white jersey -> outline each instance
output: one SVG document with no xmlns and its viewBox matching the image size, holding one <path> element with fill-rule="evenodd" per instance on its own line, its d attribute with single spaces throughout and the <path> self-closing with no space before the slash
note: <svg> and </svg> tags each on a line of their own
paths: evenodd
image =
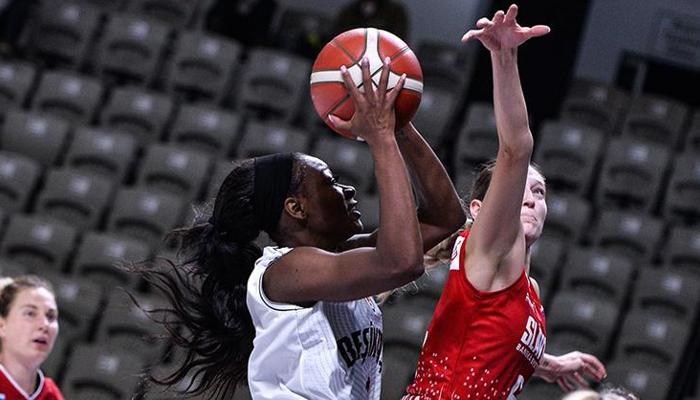
<svg viewBox="0 0 700 400">
<path fill-rule="evenodd" d="M 253 400 L 292 399 L 379 399 L 381 390 L 382 318 L 380 309 L 371 297 L 349 302 L 316 302 L 311 308 L 272 302 L 265 296 L 262 284 L 263 273 L 272 263 L 292 249 L 288 248 L 266 247 L 261 258 L 256 263 L 247 285 L 247 305 L 256 329 L 253 349 L 248 366 L 248 381 Z"/>
</svg>

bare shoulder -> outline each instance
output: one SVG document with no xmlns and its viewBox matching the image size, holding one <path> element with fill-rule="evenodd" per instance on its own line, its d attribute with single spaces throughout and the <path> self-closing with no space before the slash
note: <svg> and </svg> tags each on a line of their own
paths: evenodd
<svg viewBox="0 0 700 400">
<path fill-rule="evenodd" d="M 540 288 L 538 283 L 535 278 L 531 277 L 529 277 L 530 282 L 538 296 L 539 298 L 541 295 Z"/>
</svg>

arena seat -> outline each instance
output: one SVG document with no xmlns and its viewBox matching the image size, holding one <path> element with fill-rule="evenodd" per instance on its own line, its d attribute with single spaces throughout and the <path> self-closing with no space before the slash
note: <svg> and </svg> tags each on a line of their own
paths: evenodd
<svg viewBox="0 0 700 400">
<path fill-rule="evenodd" d="M 688 106 L 679 101 L 656 95 L 644 94 L 639 97 L 632 99 L 623 125 L 622 134 L 629 137 L 652 142 L 664 146 L 673 151 L 678 144 L 684 129 L 686 120 L 689 114 Z"/>
<path fill-rule="evenodd" d="M 533 159 L 540 167 L 547 180 L 547 185 L 551 190 L 561 194 L 568 193 L 582 197 L 586 196 L 592 185 L 605 144 L 604 134 L 600 130 L 576 123 L 564 121 L 546 121 L 542 126 L 539 133 Z"/>
<path fill-rule="evenodd" d="M 151 248 L 146 244 L 136 240 L 119 237 L 107 233 L 89 232 L 84 235 L 80 244 L 77 249 L 77 253 L 72 268 L 74 276 L 86 278 L 100 285 L 105 292 L 115 287 L 124 287 L 131 290 L 138 290 L 142 282 L 139 275 L 119 269 L 115 264 L 143 261 L 149 258 L 152 252 Z"/>
<path fill-rule="evenodd" d="M 35 80 L 38 74 L 37 69 L 32 63 L 17 60 L 13 61 L 2 60 L 0 63 L 0 123 L 4 119 L 6 112 L 11 108 L 21 108 L 27 101 Z"/>
<path fill-rule="evenodd" d="M 204 186 L 205 180 L 209 173 L 211 164 L 208 156 L 202 153 L 189 151 L 170 144 L 155 143 L 147 148 L 139 167 L 136 185 L 144 187 L 154 191 L 160 191 L 176 195 L 185 200 L 192 201 L 199 198 Z"/>
<path fill-rule="evenodd" d="M 33 215 L 15 214 L 10 219 L 0 250 L 1 255 L 24 265 L 30 270 L 38 273 L 48 270 L 59 271 L 63 270 L 70 255 L 74 248 L 77 232 L 75 228 L 67 224 L 54 221 L 49 221 L 42 217 Z"/>
<path fill-rule="evenodd" d="M 389 344 L 384 347 L 382 365 L 382 388 L 381 399 L 401 399 L 406 393 L 406 389 L 413 379 L 418 358 L 418 349 L 397 345 Z"/>
<path fill-rule="evenodd" d="M 245 64 L 238 84 L 229 96 L 229 101 L 233 101 L 237 110 L 242 113 L 255 115 L 261 119 L 272 118 L 281 120 L 289 123 L 295 119 L 301 104 L 301 96 L 305 93 L 308 85 L 311 63 L 307 60 L 297 56 L 293 56 L 278 50 L 262 48 L 253 48 L 248 51 L 248 58 Z"/>
<path fill-rule="evenodd" d="M 50 282 L 54 289 L 59 310 L 60 337 L 71 346 L 77 343 L 89 340 L 93 334 L 93 326 L 102 308 L 103 291 L 97 283 L 82 277 L 72 277 L 53 271 L 40 271 L 39 274 Z"/>
<path fill-rule="evenodd" d="M 7 114 L 0 135 L 0 145 L 2 149 L 25 155 L 41 163 L 44 168 L 59 162 L 69 139 L 70 133 L 69 123 L 56 117 L 18 110 L 10 110 Z"/>
<path fill-rule="evenodd" d="M 663 253 L 663 262 L 665 266 L 672 270 L 684 271 L 700 278 L 700 229 L 696 228 L 689 228 L 677 226 L 671 229 L 666 241 Z"/>
<path fill-rule="evenodd" d="M 547 319 L 547 332 L 548 336 L 547 351 L 552 354 L 557 355 L 574 350 L 590 353 L 602 358 L 607 354 L 617 322 L 621 306 L 595 297 L 579 293 L 559 291 L 554 296 L 550 303 Z"/>
<path fill-rule="evenodd" d="M 560 290 L 564 292 L 581 293 L 620 305 L 624 304 L 630 290 L 635 271 L 635 267 L 629 259 L 613 254 L 605 253 L 593 248 L 576 246 L 568 251 L 566 261 L 562 269 L 561 284 Z"/>
<path fill-rule="evenodd" d="M 223 37 L 206 34 L 200 32 L 188 31 L 181 34 L 175 44 L 174 53 L 171 60 L 167 63 L 168 67 L 166 85 L 167 89 L 172 93 L 182 94 L 185 99 L 192 101 L 204 101 L 218 104 L 222 102 L 236 78 L 235 74 L 243 48 L 239 43 Z"/>
<path fill-rule="evenodd" d="M 118 191 L 108 222 L 106 231 L 143 241 L 155 249 L 160 245 L 166 233 L 180 224 L 184 213 L 184 200 L 177 196 L 164 193 L 155 192 L 146 188 L 123 188 Z"/>
<path fill-rule="evenodd" d="M 94 67 L 101 76 L 105 78 L 115 79 L 120 82 L 132 82 L 144 84 L 151 84 L 156 77 L 165 50 L 167 46 L 170 30 L 166 25 L 152 21 L 142 17 L 123 14 L 110 14 L 105 27 L 105 31 L 97 46 L 96 56 L 94 58 Z"/>
<path fill-rule="evenodd" d="M 224 180 L 232 170 L 234 166 L 233 162 L 230 160 L 218 160 L 215 164 L 208 183 L 207 182 L 206 194 L 205 196 L 206 200 L 214 199 L 216 196 L 220 187 Z"/>
<path fill-rule="evenodd" d="M 558 278 L 566 252 L 566 245 L 564 241 L 556 236 L 544 235 L 533 244 L 531 248 L 530 274 L 538 283 L 540 290 L 540 299 L 547 299 L 552 293 L 553 286 Z"/>
<path fill-rule="evenodd" d="M 132 398 L 137 391 L 142 378 L 140 375 L 144 369 L 145 365 L 136 355 L 120 352 L 110 351 L 98 345 L 82 344 L 75 346 L 67 364 L 68 366 L 64 376 L 61 389 L 65 398 L 77 400 L 127 400 Z"/>
<path fill-rule="evenodd" d="M 178 29 L 182 29 L 190 26 L 198 8 L 204 2 L 201 0 L 192 0 L 188 1 L 172 0 L 131 0 L 128 4 L 127 11 L 136 15 L 140 15 Z"/>
<path fill-rule="evenodd" d="M 137 143 L 132 135 L 93 127 L 80 127 L 76 129 L 75 136 L 67 151 L 65 162 L 65 166 L 80 171 L 104 177 L 118 183 L 124 182 L 136 157 L 137 151 Z"/>
<path fill-rule="evenodd" d="M 640 399 L 649 400 L 666 400 L 672 382 L 669 374 L 665 371 L 661 371 L 645 364 L 635 363 L 631 363 L 625 360 L 614 360 L 607 365 L 608 380 L 624 387 L 636 394 Z"/>
<path fill-rule="evenodd" d="M 201 151 L 208 154 L 223 158 L 232 154 L 234 147 L 241 135 L 242 120 L 238 114 L 233 112 L 206 105 L 192 105 L 188 104 L 180 107 L 171 128 L 169 137 L 171 142 L 188 149 Z"/>
<path fill-rule="evenodd" d="M 592 216 L 592 205 L 585 198 L 568 194 L 559 195 L 547 193 L 547 217 L 545 221 L 544 230 L 549 235 L 555 236 L 562 239 L 568 244 L 580 243 L 586 232 Z"/>
<path fill-rule="evenodd" d="M 631 309 L 639 309 L 650 315 L 654 314 L 664 317 L 669 317 L 684 321 L 690 325 L 696 318 L 700 296 L 700 277 L 677 271 L 672 271 L 665 269 L 645 267 L 640 270 L 637 279 L 631 301 Z"/>
<path fill-rule="evenodd" d="M 459 134 L 457 141 L 455 156 L 456 165 L 471 168 L 491 159 L 495 158 L 498 148 L 498 137 L 495 116 L 492 105 L 486 103 L 476 102 L 469 105 L 465 122 Z"/>
<path fill-rule="evenodd" d="M 102 111 L 100 121 L 103 128 L 125 132 L 131 134 L 141 145 L 161 139 L 173 113 L 174 105 L 172 100 L 168 96 L 131 86 L 133 87 L 121 87 L 114 90 Z"/>
<path fill-rule="evenodd" d="M 631 138 L 622 137 L 613 139 L 609 142 L 602 166 L 596 194 L 596 202 L 598 207 L 607 208 L 612 207 L 639 210 L 645 212 L 651 212 L 657 205 L 659 196 L 670 159 L 670 151 L 663 146 L 650 143 Z"/>
<path fill-rule="evenodd" d="M 693 152 L 697 154 L 700 153 L 700 109 L 696 109 L 692 116 L 689 128 L 688 127 L 687 135 L 685 138 L 685 143 L 683 147 L 683 151 Z"/>
<path fill-rule="evenodd" d="M 304 131 L 286 124 L 272 121 L 268 122 L 252 120 L 248 122 L 244 130 L 236 153 L 241 158 L 253 157 L 280 152 L 308 152 L 311 141 L 310 136 Z"/>
<path fill-rule="evenodd" d="M 88 174 L 68 168 L 61 168 L 48 171 L 45 184 L 38 194 L 34 213 L 58 220 L 75 227 L 80 231 L 98 228 L 113 198 L 114 190 L 114 184 L 109 179 Z"/>
<path fill-rule="evenodd" d="M 28 268 L 22 264 L 10 259 L 0 256 L 0 276 L 7 277 L 12 277 L 26 274 L 28 272 Z"/>
<path fill-rule="evenodd" d="M 454 118 L 455 113 L 458 107 L 459 98 L 455 95 L 453 91 L 429 86 L 424 86 L 420 104 L 418 109 L 412 121 L 415 126 L 421 133 L 425 140 L 430 144 L 433 149 L 438 149 L 448 134 L 448 130 Z"/>
<path fill-rule="evenodd" d="M 444 90 L 451 90 L 459 100 L 468 88 L 475 58 L 470 53 L 470 49 L 465 50 L 465 47 L 442 41 L 430 40 L 421 40 L 416 47 L 416 54 L 421 63 L 421 67 L 426 87 L 435 87 Z"/>
<path fill-rule="evenodd" d="M 374 180 L 374 165 L 370 151 L 365 143 L 353 141 L 338 137 L 328 136 L 321 136 L 313 147 L 312 155 L 316 156 L 328 163 L 329 167 L 334 174 L 340 177 L 340 183 L 349 184 L 354 186 L 358 192 L 366 192 L 372 187 Z"/>
<path fill-rule="evenodd" d="M 35 190 L 38 186 L 42 173 L 42 168 L 39 162 L 26 156 L 8 151 L 0 150 L 0 209 L 8 213 L 27 210 Z"/>
<path fill-rule="evenodd" d="M 371 233 L 379 227 L 379 209 L 380 207 L 378 194 L 365 192 L 357 195 L 356 198 L 358 201 L 357 207 L 361 213 L 361 220 L 363 224 L 363 233 Z"/>
<path fill-rule="evenodd" d="M 592 233 L 592 242 L 595 247 L 627 257 L 634 262 L 651 262 L 655 256 L 665 227 L 664 220 L 637 212 L 622 211 L 614 210 L 603 210 L 600 214 L 596 225 Z"/>
<path fill-rule="evenodd" d="M 621 90 L 595 81 L 583 79 L 575 79 L 569 88 L 561 108 L 561 120 L 575 121 L 594 128 L 606 133 L 611 133 L 617 128 L 629 102 L 628 94 Z"/>
<path fill-rule="evenodd" d="M 130 293 L 135 298 L 139 305 L 135 305 L 127 293 L 120 289 L 116 289 L 111 292 L 97 328 L 96 337 L 96 343 L 105 348 L 120 354 L 131 354 L 135 355 L 148 365 L 158 362 L 164 355 L 167 342 L 160 337 L 166 333 L 164 329 L 153 321 L 143 310 L 155 310 L 164 306 L 163 299 L 149 295 Z M 151 316 L 159 320 L 165 317 L 161 314 Z"/>
<path fill-rule="evenodd" d="M 412 347 L 418 350 L 423 343 L 428 326 L 432 318 L 435 306 L 437 302 L 436 299 L 425 296 L 409 296 L 403 296 L 394 304 L 383 308 L 383 313 L 384 321 L 383 336 L 385 344 L 399 344 Z"/>
<path fill-rule="evenodd" d="M 662 207 L 662 213 L 666 219 L 674 223 L 683 224 L 691 224 L 695 226 L 700 226 L 700 194 L 700 158 L 697 153 L 685 152 L 675 157 L 675 164 L 671 173 Z"/>
<path fill-rule="evenodd" d="M 104 89 L 102 83 L 97 79 L 69 72 L 55 71 L 47 71 L 42 76 L 32 102 L 34 110 L 42 114 L 53 115 L 77 124 L 90 124 L 101 102 Z"/>
<path fill-rule="evenodd" d="M 50 1 L 42 1 L 33 23 L 29 25 L 29 29 L 27 51 L 30 57 L 40 57 L 51 66 L 64 66 L 76 69 L 82 67 L 88 58 L 91 45 L 101 23 L 100 10 L 84 2 L 74 1 L 54 0 Z"/>
</svg>

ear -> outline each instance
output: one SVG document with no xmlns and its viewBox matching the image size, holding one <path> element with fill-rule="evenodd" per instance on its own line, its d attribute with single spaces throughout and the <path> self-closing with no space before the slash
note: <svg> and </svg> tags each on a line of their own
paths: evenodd
<svg viewBox="0 0 700 400">
<path fill-rule="evenodd" d="M 302 198 L 294 197 L 288 197 L 285 201 L 283 207 L 283 211 L 296 220 L 305 220 L 307 217 L 306 208 L 306 204 Z"/>
<path fill-rule="evenodd" d="M 472 218 L 472 219 L 476 219 L 477 216 L 480 210 L 481 204 L 482 206 L 482 201 L 475 199 L 474 199 L 470 201 L 469 206 L 469 211 Z"/>
</svg>

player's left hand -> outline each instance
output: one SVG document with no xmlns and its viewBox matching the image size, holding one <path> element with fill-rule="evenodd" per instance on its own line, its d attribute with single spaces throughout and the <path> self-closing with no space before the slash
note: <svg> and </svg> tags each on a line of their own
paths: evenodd
<svg viewBox="0 0 700 400">
<path fill-rule="evenodd" d="M 478 20 L 476 24 L 476 29 L 469 30 L 462 38 L 462 42 L 466 42 L 472 39 L 479 39 L 485 47 L 492 52 L 496 52 L 515 48 L 531 38 L 545 35 L 550 32 L 550 28 L 545 25 L 536 25 L 532 27 L 522 27 L 516 21 L 518 7 L 513 3 L 509 8 L 505 14 L 502 10 L 497 11 L 491 20 L 485 17 Z"/>
<path fill-rule="evenodd" d="M 535 375 L 551 383 L 555 382 L 566 392 L 581 388 L 590 387 L 587 378 L 598 381 L 606 378 L 607 374 L 605 367 L 598 358 L 590 354 L 575 351 L 560 356 L 544 355 L 537 370 L 535 371 Z"/>
</svg>

